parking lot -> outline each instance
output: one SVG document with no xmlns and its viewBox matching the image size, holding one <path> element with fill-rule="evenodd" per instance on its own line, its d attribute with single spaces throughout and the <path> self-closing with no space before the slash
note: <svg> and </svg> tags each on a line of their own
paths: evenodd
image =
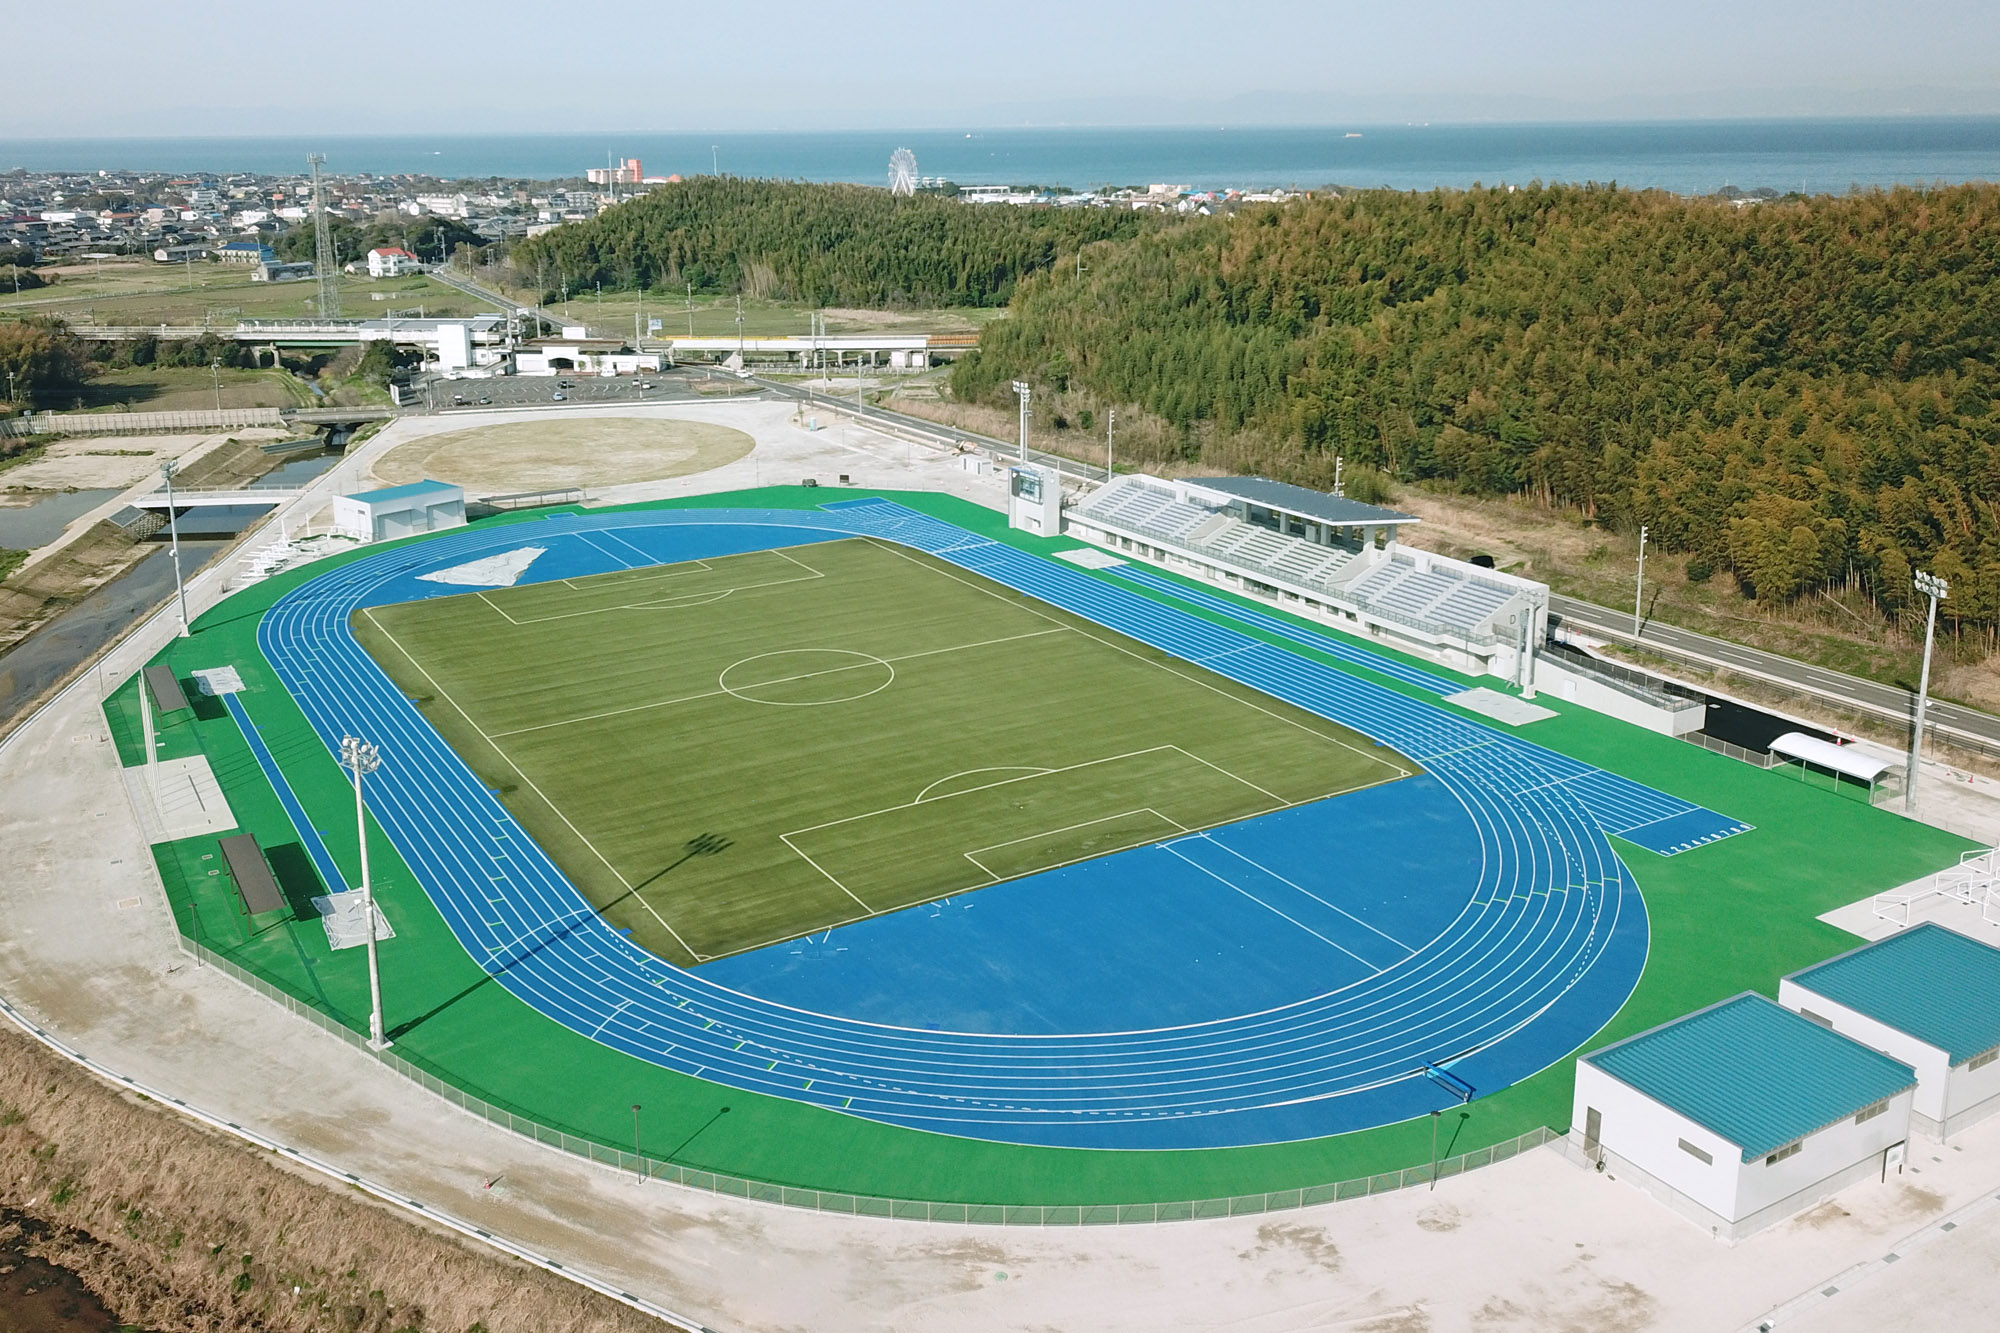
<svg viewBox="0 0 2000 1333">
<path fill-rule="evenodd" d="M 699 397 L 691 391 L 686 370 L 617 377 L 571 374 L 555 376 L 510 376 L 474 379 L 437 379 L 428 385 L 430 400 L 439 411 L 482 407 L 541 405 L 556 403 L 596 404 L 683 401 Z"/>
</svg>

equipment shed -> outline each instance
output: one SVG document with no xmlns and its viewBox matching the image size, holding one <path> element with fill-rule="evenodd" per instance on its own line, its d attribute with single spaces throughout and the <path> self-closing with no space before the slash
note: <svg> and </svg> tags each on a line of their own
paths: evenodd
<svg viewBox="0 0 2000 1333">
<path fill-rule="evenodd" d="M 1915 1069 L 1917 1084 L 1911 1122 L 1921 1133 L 1940 1139 L 2000 1110 L 2000 949 L 1927 921 L 1782 979 L 1779 1002 L 1806 1018 L 1885 1053 Z"/>
<path fill-rule="evenodd" d="M 466 523 L 464 491 L 459 486 L 430 480 L 334 498 L 333 507 L 336 530 L 364 541 L 387 540 L 461 526 Z"/>
<path fill-rule="evenodd" d="M 1788 1217 L 1847 1186 L 1900 1164 L 1917 1078 L 1911 1067 L 1752 993 L 1746 993 L 1585 1056 L 1578 1061 L 1572 1126 L 1582 1128 L 1582 1151 L 1595 1165 L 1634 1183 L 1719 1237 L 1733 1240 Z"/>
</svg>

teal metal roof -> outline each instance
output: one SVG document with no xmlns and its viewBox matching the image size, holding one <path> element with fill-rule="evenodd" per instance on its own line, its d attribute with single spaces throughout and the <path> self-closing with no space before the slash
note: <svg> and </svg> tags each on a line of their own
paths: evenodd
<svg viewBox="0 0 2000 1333">
<path fill-rule="evenodd" d="M 355 494 L 346 498 L 369 501 L 381 501 L 411 498 L 445 489 L 459 489 L 452 484 L 429 480 Z"/>
<path fill-rule="evenodd" d="M 1583 1057 L 1589 1063 L 1740 1147 L 1744 1162 L 1756 1159 L 1915 1085 L 1912 1068 L 1797 1015 L 1763 996 L 1748 992 Z"/>
<path fill-rule="evenodd" d="M 1948 1052 L 1953 1065 L 2000 1046 L 2000 950 L 1928 921 L 1790 976 L 1789 981 Z"/>
</svg>

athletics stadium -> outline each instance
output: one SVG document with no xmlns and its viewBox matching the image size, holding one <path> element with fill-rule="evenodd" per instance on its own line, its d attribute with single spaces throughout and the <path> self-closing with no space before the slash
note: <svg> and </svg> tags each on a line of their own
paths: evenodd
<svg viewBox="0 0 2000 1333">
<path fill-rule="evenodd" d="M 1967 844 L 1835 788 L 1809 785 L 1544 695 L 1526 722 L 1465 705 L 1479 679 L 1260 599 L 1009 525 L 1003 514 L 935 493 L 769 487 L 631 507 L 538 509 L 354 549 L 279 573 L 222 600 L 105 705 L 125 763 L 188 761 L 211 777 L 225 812 L 200 834 L 156 841 L 154 854 L 186 948 L 247 982 L 244 1005 L 276 1003 L 360 1043 L 372 1011 L 363 929 L 339 909 L 363 878 L 344 737 L 365 738 L 381 759 L 364 780 L 386 1060 L 460 1106 L 557 1146 L 671 1181 L 837 1212 L 1041 1224 L 1170 1219 L 1300 1206 L 1410 1184 L 1504 1157 L 1567 1130 L 1574 1055 L 1840 953 L 1852 940 L 1818 915 L 1951 863 Z"/>
</svg>

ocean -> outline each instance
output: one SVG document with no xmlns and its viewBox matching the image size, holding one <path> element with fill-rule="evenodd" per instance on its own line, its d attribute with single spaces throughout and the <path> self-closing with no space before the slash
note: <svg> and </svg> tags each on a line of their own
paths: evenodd
<svg viewBox="0 0 2000 1333">
<path fill-rule="evenodd" d="M 915 151 L 919 172 L 968 184 L 1041 184 L 1074 188 L 1165 183 L 1201 188 L 1341 185 L 1419 189 L 1533 181 L 1604 182 L 1704 194 L 1726 187 L 1813 192 L 2000 179 L 2000 116 L 1641 123 L 1112 129 L 1048 128 L 745 134 L 629 133 L 0 140 L 0 169 L 288 174 L 303 169 L 308 152 L 323 152 L 330 172 L 545 179 L 574 176 L 615 156 L 641 158 L 648 176 L 719 171 L 738 176 L 885 183 L 890 152 L 901 146 Z"/>
</svg>

